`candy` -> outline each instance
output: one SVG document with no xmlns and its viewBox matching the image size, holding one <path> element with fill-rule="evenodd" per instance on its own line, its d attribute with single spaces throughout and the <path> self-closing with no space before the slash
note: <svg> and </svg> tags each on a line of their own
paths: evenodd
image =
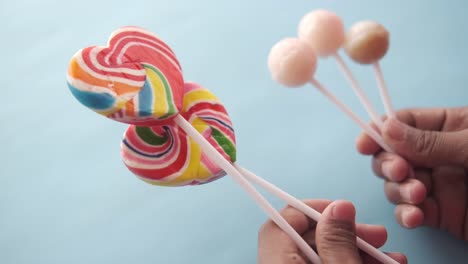
<svg viewBox="0 0 468 264">
<path fill-rule="evenodd" d="M 78 101 L 94 111 L 107 117 L 120 122 L 138 125 L 158 125 L 168 121 L 180 112 L 183 101 L 183 79 L 181 66 L 172 50 L 161 40 L 153 34 L 143 29 L 135 27 L 123 27 L 112 33 L 107 47 L 93 46 L 82 49 L 73 56 L 69 64 L 67 78 L 69 89 Z"/>
<path fill-rule="evenodd" d="M 286 38 L 274 45 L 270 51 L 268 59 L 268 66 L 273 79 L 274 80 L 288 87 L 296 87 L 304 85 L 308 82 L 315 72 L 317 64 L 317 59 L 311 46 L 306 42 L 296 38 Z"/>
<path fill-rule="evenodd" d="M 207 183 L 225 176 L 225 172 L 211 162 L 196 142 L 192 139 L 178 126 L 171 124 L 167 125 L 148 127 L 130 126 L 125 133 L 121 146 L 121 152 L 125 165 L 135 174 L 148 183 L 165 186 L 173 186 L 196 185 Z M 235 135 L 231 121 L 223 105 L 211 92 L 194 83 L 185 83 L 185 92 L 181 114 L 196 130 L 228 160 L 232 162 L 236 161 Z"/>
<path fill-rule="evenodd" d="M 316 10 L 309 13 L 303 17 L 299 24 L 298 31 L 299 38 L 308 42 L 313 48 L 318 56 L 322 57 L 326 57 L 336 53 L 338 49 L 342 46 L 345 40 L 345 32 L 342 20 L 335 14 L 326 10 Z"/>
<path fill-rule="evenodd" d="M 362 64 L 371 64 L 381 59 L 387 53 L 389 46 L 389 32 L 380 24 L 373 21 L 363 21 L 355 24 L 351 27 L 346 37 L 344 48 L 347 54 L 356 62 Z"/>
</svg>

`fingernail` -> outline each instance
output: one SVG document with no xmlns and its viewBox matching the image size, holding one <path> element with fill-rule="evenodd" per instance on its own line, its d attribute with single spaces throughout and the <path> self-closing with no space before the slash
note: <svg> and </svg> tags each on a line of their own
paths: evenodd
<svg viewBox="0 0 468 264">
<path fill-rule="evenodd" d="M 332 209 L 331 216 L 335 219 L 337 220 L 354 221 L 355 215 L 355 209 L 353 205 L 349 202 L 343 201 L 334 204 Z"/>
<path fill-rule="evenodd" d="M 391 163 L 388 161 L 384 161 L 382 164 L 382 171 L 384 175 L 385 176 L 389 178 L 392 178 L 390 174 L 391 174 Z"/>
<path fill-rule="evenodd" d="M 414 210 L 412 209 L 407 209 L 402 212 L 402 221 L 403 225 L 407 228 L 411 228 L 410 220 L 410 216 L 413 214 Z"/>
<path fill-rule="evenodd" d="M 406 197 L 406 199 L 410 202 L 414 202 L 414 200 L 412 196 L 413 196 L 411 190 L 411 188 L 406 187 L 408 188 L 403 188 L 402 192 L 402 196 L 405 197 Z"/>
<path fill-rule="evenodd" d="M 405 129 L 406 131 L 404 124 L 393 118 L 389 118 L 384 124 L 383 128 L 383 132 L 387 135 L 392 139 L 395 140 L 400 141 L 405 139 Z"/>
</svg>

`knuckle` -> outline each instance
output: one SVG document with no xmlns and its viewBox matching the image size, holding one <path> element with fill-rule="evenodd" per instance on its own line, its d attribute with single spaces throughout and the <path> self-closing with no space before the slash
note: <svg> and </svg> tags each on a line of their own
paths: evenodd
<svg viewBox="0 0 468 264">
<path fill-rule="evenodd" d="M 356 245 L 356 239 L 354 230 L 354 226 L 352 223 L 348 223 L 336 221 L 332 221 L 327 229 L 322 230 L 321 235 L 321 244 L 317 245 L 321 250 L 323 252 L 327 252 L 345 249 L 355 249 Z"/>
<path fill-rule="evenodd" d="M 434 153 L 437 148 L 439 144 L 439 137 L 435 132 L 431 131 L 423 131 L 419 136 L 416 141 L 415 148 L 416 152 L 422 155 L 426 156 Z"/>
</svg>

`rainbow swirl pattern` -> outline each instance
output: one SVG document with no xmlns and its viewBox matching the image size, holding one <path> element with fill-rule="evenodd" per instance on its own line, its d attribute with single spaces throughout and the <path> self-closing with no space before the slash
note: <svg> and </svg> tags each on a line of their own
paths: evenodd
<svg viewBox="0 0 468 264">
<path fill-rule="evenodd" d="M 68 87 L 77 100 L 87 107 L 100 114 L 117 121 L 125 123 L 144 126 L 159 125 L 165 122 L 169 122 L 171 118 L 178 114 L 183 104 L 184 85 L 181 67 L 173 51 L 161 40 L 153 34 L 143 29 L 135 27 L 123 27 L 113 32 L 109 39 L 107 47 L 93 46 L 82 49 L 73 56 L 69 64 L 67 76 Z"/>
<path fill-rule="evenodd" d="M 121 146 L 121 154 L 126 167 L 143 180 L 154 185 L 171 186 L 200 185 L 216 180 L 224 176 L 225 172 L 214 164 L 210 160 L 201 150 L 198 144 L 189 137 L 176 124 L 147 127 L 131 125 L 125 133 Z M 186 83 L 181 115 L 187 120 L 228 160 L 236 162 L 236 151 L 234 130 L 229 116 L 221 102 L 209 91 L 194 83 Z"/>
</svg>

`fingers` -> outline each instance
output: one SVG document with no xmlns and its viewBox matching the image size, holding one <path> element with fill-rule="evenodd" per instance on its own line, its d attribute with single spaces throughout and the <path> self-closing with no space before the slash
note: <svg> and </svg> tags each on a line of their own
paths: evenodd
<svg viewBox="0 0 468 264">
<path fill-rule="evenodd" d="M 374 157 L 372 161 L 372 168 L 375 174 L 378 176 L 394 182 L 400 182 L 404 180 L 410 173 L 411 167 L 404 159 L 397 155 L 385 152 L 381 152 Z"/>
<path fill-rule="evenodd" d="M 381 150 L 381 147 L 369 136 L 365 133 L 361 133 L 358 137 L 356 141 L 356 147 L 359 153 L 363 154 L 364 155 L 373 155 Z"/>
<path fill-rule="evenodd" d="M 407 125 L 395 119 L 389 119 L 384 122 L 382 131 L 382 135 L 385 141 L 399 154 L 413 163 L 420 166 L 431 168 L 438 166 L 449 165 L 464 166 L 468 169 L 468 139 L 468 130 L 452 132 L 440 132 L 428 130 L 420 130 Z"/>
<path fill-rule="evenodd" d="M 414 108 L 412 109 L 405 109 L 397 112 L 396 114 L 398 120 L 412 127 L 423 130 L 441 131 L 449 115 L 453 111 L 443 108 L 428 108 L 424 109 Z"/>
<path fill-rule="evenodd" d="M 411 229 L 418 227 L 424 224 L 424 214 L 422 210 L 418 207 L 414 205 L 404 204 L 400 204 L 396 206 L 395 211 L 395 217 L 398 223 L 402 226 L 406 228 Z"/>
<path fill-rule="evenodd" d="M 317 251 L 324 264 L 329 263 L 362 263 L 356 244 L 355 229 L 355 208 L 350 202 L 342 201 L 336 201 L 328 206 L 324 211 L 320 220 L 317 225 L 316 234 Z"/>
<path fill-rule="evenodd" d="M 395 204 L 405 203 L 415 205 L 421 204 L 426 198 L 426 193 L 427 195 L 426 189 L 424 185 L 421 181 L 414 179 L 409 179 L 402 183 L 398 183 L 387 181 L 384 185 L 384 190 L 387 197 L 389 201 Z"/>
<path fill-rule="evenodd" d="M 388 236 L 386 228 L 382 226 L 363 224 L 357 224 L 356 227 L 356 233 L 358 237 L 359 237 L 370 244 L 374 247 L 379 248 L 383 246 L 387 240 Z"/>
<path fill-rule="evenodd" d="M 294 264 L 306 263 L 305 258 L 302 257 L 301 253 L 292 239 L 272 221 L 269 220 L 260 228 L 258 240 L 258 263 L 263 264 L 275 264 L 296 263 Z M 306 217 L 303 213 L 291 207 L 287 207 L 280 212 L 280 213 L 284 218 L 298 233 L 302 235 L 307 232 L 310 228 L 312 221 Z M 331 201 L 325 200 L 309 200 L 305 203 L 319 211 L 323 211 L 326 206 L 331 203 Z"/>
</svg>

